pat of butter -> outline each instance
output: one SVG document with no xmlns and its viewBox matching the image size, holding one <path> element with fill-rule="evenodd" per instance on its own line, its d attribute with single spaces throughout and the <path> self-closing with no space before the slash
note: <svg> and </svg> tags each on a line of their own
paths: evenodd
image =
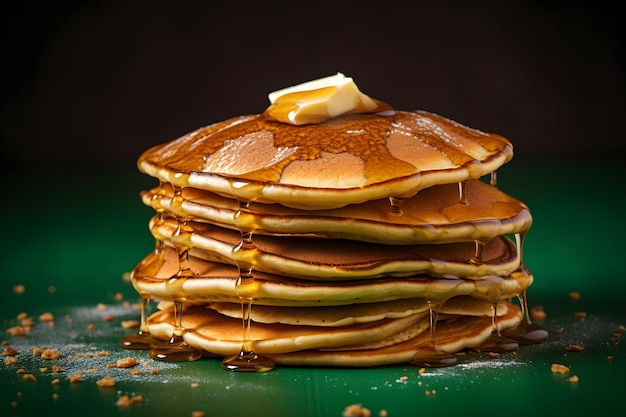
<svg viewBox="0 0 626 417">
<path fill-rule="evenodd" d="M 353 79 L 341 73 L 335 75 L 307 82 L 273 92 L 268 95 L 271 104 L 266 111 L 267 115 L 281 122 L 297 125 L 320 123 L 343 114 L 352 113 L 361 113 L 370 112 L 378 108 L 378 104 L 368 96 L 360 92 Z"/>
</svg>

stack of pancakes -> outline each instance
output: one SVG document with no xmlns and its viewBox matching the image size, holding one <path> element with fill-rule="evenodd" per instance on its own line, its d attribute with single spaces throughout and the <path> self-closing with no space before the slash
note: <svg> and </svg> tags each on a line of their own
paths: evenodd
<svg viewBox="0 0 626 417">
<path fill-rule="evenodd" d="M 377 108 L 367 112 L 343 114 L 315 124 L 294 125 L 276 120 L 270 112 L 233 118 L 192 132 L 176 140 L 148 149 L 138 160 L 139 169 L 159 180 L 159 185 L 142 193 L 142 201 L 157 211 L 149 223 L 153 236 L 166 244 L 157 268 L 146 268 L 142 261 L 132 274 L 136 290 L 164 302 L 148 320 L 149 332 L 166 341 L 176 325 L 171 300 L 184 300 L 183 336 L 188 345 L 218 356 L 236 355 L 242 348 L 244 309 L 241 301 L 251 303 L 249 336 L 254 352 L 287 365 L 369 366 L 398 363 L 427 363 L 434 351 L 452 354 L 468 348 L 480 349 L 490 338 L 524 323 L 524 293 L 534 279 L 522 262 L 522 240 L 532 221 L 527 206 L 496 188 L 495 171 L 512 158 L 512 146 L 505 138 L 471 129 L 432 113 L 397 111 L 377 102 Z M 194 275 L 178 275 L 183 257 Z M 242 273 L 248 278 L 245 288 L 241 285 Z"/>
</svg>

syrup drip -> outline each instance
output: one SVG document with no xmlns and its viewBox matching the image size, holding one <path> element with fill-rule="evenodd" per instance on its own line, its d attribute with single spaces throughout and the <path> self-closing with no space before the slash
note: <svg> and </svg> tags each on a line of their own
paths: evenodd
<svg viewBox="0 0 626 417">
<path fill-rule="evenodd" d="M 497 301 L 490 303 L 492 330 L 492 334 L 479 346 L 473 349 L 480 352 L 494 352 L 498 353 L 503 352 L 510 352 L 516 350 L 520 345 L 514 340 L 504 336 L 500 333 L 497 322 Z"/>
<path fill-rule="evenodd" d="M 390 205 L 390 213 L 391 213 L 395 215 L 402 215 L 403 213 L 401 206 L 404 199 L 399 197 L 389 197 Z"/>
<path fill-rule="evenodd" d="M 466 186 L 466 182 L 463 181 L 458 183 L 459 195 L 459 202 L 463 204 L 468 205 Z"/>
<path fill-rule="evenodd" d="M 469 260 L 470 263 L 476 265 L 480 265 L 484 263 L 483 259 L 484 249 L 487 243 L 487 242 L 479 240 L 474 240 L 475 246 L 475 253 L 473 257 Z"/>
<path fill-rule="evenodd" d="M 535 344 L 545 341 L 548 337 L 548 333 L 546 329 L 539 325 L 532 322 L 528 313 L 527 296 L 525 291 L 517 296 L 522 312 L 522 322 L 515 328 L 504 330 L 503 335 L 513 340 L 522 345 Z"/>
<path fill-rule="evenodd" d="M 505 336 L 510 338 L 516 341 L 520 344 L 535 344 L 545 341 L 548 337 L 548 331 L 541 326 L 532 322 L 529 313 L 526 290 L 517 295 L 522 313 L 522 321 L 516 328 L 508 329 L 504 332 Z M 523 261 L 523 248 L 525 236 L 525 233 L 517 233 L 515 235 L 517 251 L 520 261 L 520 268 L 525 269 Z"/>
<path fill-rule="evenodd" d="M 181 295 L 182 286 L 185 281 L 190 278 L 195 278 L 196 274 L 192 271 L 189 261 L 189 251 L 193 246 L 191 240 L 193 230 L 188 223 L 188 219 L 177 214 L 178 226 L 171 239 L 178 253 L 179 263 L 179 267 L 177 273 L 166 282 L 167 291 L 171 294 L 174 305 L 174 318 L 175 326 L 172 335 L 168 341 L 152 347 L 150 354 L 152 358 L 165 361 L 191 361 L 199 359 L 203 356 L 200 351 L 192 347 L 185 342 L 183 336 L 186 331 L 183 326 L 183 314 L 185 298 Z M 174 213 L 182 213 L 182 188 L 176 186 L 174 196 L 170 204 L 171 208 Z"/>
<path fill-rule="evenodd" d="M 241 242 L 233 250 L 233 256 L 239 269 L 239 275 L 236 284 L 235 289 L 240 299 L 242 311 L 242 344 L 239 354 L 227 357 L 222 362 L 222 367 L 227 370 L 238 372 L 266 372 L 273 369 L 275 365 L 271 359 L 259 355 L 254 352 L 251 331 L 252 322 L 251 317 L 252 303 L 259 284 L 254 277 L 254 266 L 246 255 L 257 250 L 253 241 L 253 229 L 245 225 L 244 219 L 249 218 L 249 202 L 240 202 L 239 209 L 235 215 L 234 219 L 242 235 Z"/>
<path fill-rule="evenodd" d="M 490 180 L 489 184 L 492 186 L 497 188 L 498 187 L 497 182 L 497 171 L 492 171 L 490 175 Z"/>
<path fill-rule="evenodd" d="M 429 310 L 429 329 L 430 337 L 429 344 L 425 349 L 421 349 L 409 362 L 411 364 L 428 368 L 454 366 L 458 361 L 457 355 L 440 350 L 436 346 L 436 328 L 437 318 L 439 311 L 445 300 L 435 300 L 429 299 L 427 302 Z"/>
<path fill-rule="evenodd" d="M 141 310 L 139 332 L 125 337 L 120 340 L 120 347 L 131 350 L 149 350 L 154 345 L 160 343 L 160 339 L 155 337 L 150 334 L 147 324 L 147 318 L 150 300 L 150 294 L 143 291 L 137 290 L 141 297 Z M 160 236 L 155 238 L 155 246 L 153 252 L 136 267 L 131 278 L 133 284 L 139 279 L 146 277 L 150 278 L 155 277 L 157 273 L 163 265 L 164 243 L 164 239 Z M 162 181 L 157 193 L 152 196 L 153 204 L 157 211 L 157 223 L 162 223 L 164 210 L 160 203 L 161 199 L 165 194 L 165 190 Z"/>
</svg>

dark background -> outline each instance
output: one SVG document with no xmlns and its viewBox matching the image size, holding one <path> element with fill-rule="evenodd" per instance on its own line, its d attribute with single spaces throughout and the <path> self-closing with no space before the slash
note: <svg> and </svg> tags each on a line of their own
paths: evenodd
<svg viewBox="0 0 626 417">
<path fill-rule="evenodd" d="M 445 1 L 433 2 L 267 1 L 93 1 L 21 1 L 5 7 L 1 19 L 3 35 L 2 93 L 0 105 L 1 167 L 3 172 L 55 169 L 134 170 L 137 157 L 147 147 L 175 138 L 191 130 L 236 115 L 261 112 L 268 106 L 267 92 L 340 71 L 354 78 L 362 92 L 405 110 L 422 109 L 438 113 L 475 128 L 504 135 L 514 143 L 517 159 L 615 156 L 624 153 L 624 50 L 618 27 L 623 16 L 609 1 Z"/>
</svg>

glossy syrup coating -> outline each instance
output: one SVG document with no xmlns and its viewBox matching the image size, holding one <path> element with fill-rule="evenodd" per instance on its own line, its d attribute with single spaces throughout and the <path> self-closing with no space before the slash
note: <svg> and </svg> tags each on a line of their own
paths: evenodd
<svg viewBox="0 0 626 417">
<path fill-rule="evenodd" d="M 153 147 L 140 156 L 138 165 L 142 171 L 161 180 L 182 187 L 192 186 L 245 200 L 282 204 L 301 209 L 326 209 L 388 197 L 410 197 L 420 190 L 438 184 L 452 183 L 480 177 L 494 171 L 512 158 L 512 145 L 503 137 L 474 130 L 434 114 L 423 112 L 386 111 L 381 113 L 350 114 L 334 118 L 319 124 L 296 126 L 275 121 L 264 114 L 238 117 L 197 130 L 171 142 Z"/>
</svg>

